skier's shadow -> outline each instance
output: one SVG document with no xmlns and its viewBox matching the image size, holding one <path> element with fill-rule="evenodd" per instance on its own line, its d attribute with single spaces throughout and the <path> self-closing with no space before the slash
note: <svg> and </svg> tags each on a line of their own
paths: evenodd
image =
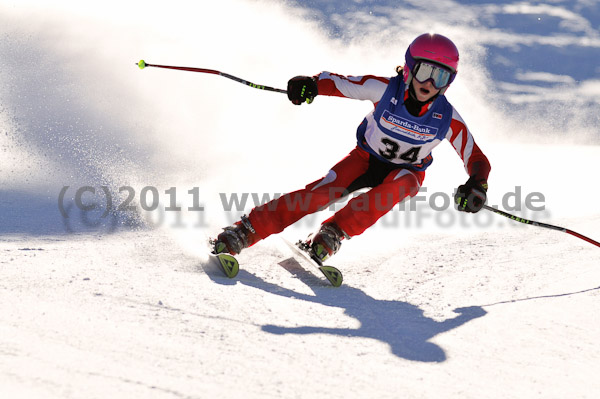
<svg viewBox="0 0 600 399">
<path fill-rule="evenodd" d="M 446 360 L 446 354 L 442 348 L 429 340 L 439 334 L 454 329 L 474 319 L 484 316 L 486 311 L 478 306 L 455 309 L 457 316 L 443 321 L 439 321 L 426 317 L 422 309 L 407 302 L 382 300 L 375 299 L 359 289 L 346 285 L 334 288 L 301 267 L 295 259 L 289 258 L 279 264 L 310 287 L 315 295 L 309 295 L 272 284 L 244 270 L 240 271 L 237 279 L 240 283 L 263 290 L 272 294 L 321 304 L 325 306 L 344 309 L 345 314 L 360 321 L 360 328 L 337 328 L 306 326 L 300 327 L 288 327 L 273 325 L 262 325 L 262 331 L 274 334 L 328 334 L 346 337 L 358 337 L 369 338 L 387 343 L 396 356 L 410 360 L 424 362 L 442 362 Z"/>
</svg>

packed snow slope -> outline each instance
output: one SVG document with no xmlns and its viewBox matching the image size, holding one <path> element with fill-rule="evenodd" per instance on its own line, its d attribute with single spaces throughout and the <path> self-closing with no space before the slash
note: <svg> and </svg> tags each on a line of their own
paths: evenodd
<svg viewBox="0 0 600 399">
<path fill-rule="evenodd" d="M 474 215 L 459 215 L 450 204 L 453 190 L 467 179 L 460 160 L 447 142 L 436 148 L 421 194 L 391 211 L 366 233 L 347 242 L 330 262 L 344 272 L 344 285 L 336 289 L 296 259 L 279 237 L 271 237 L 238 256 L 243 268 L 236 279 L 227 279 L 207 260 L 205 239 L 270 197 L 299 188 L 320 177 L 355 146 L 355 129 L 372 107 L 371 103 L 318 96 L 312 105 L 294 106 L 281 94 L 255 90 L 219 76 L 136 67 L 139 62 L 217 69 L 261 85 L 285 88 L 288 78 L 328 71 L 348 75 L 393 75 L 412 39 L 425 31 L 439 32 L 453 39 L 462 53 L 459 75 L 447 93 L 492 163 L 488 203 L 522 217 L 562 226 L 599 240 L 600 78 L 600 11 L 595 1 L 323 1 L 258 1 L 248 0 L 147 2 L 0 1 L 0 397 L 47 398 L 355 397 L 410 398 L 594 398 L 600 390 L 600 248 L 562 232 L 524 225 L 484 211 Z M 281 234 L 290 241 L 304 237 L 344 203 L 305 218 Z"/>
</svg>

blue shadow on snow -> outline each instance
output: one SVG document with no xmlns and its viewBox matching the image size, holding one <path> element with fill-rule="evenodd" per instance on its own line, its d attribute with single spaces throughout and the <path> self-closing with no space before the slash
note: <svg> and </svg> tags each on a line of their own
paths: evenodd
<svg viewBox="0 0 600 399">
<path fill-rule="evenodd" d="M 311 302 L 334 308 L 344 309 L 344 313 L 360 322 L 360 328 L 337 328 L 306 326 L 292 327 L 269 325 L 262 326 L 263 331 L 276 335 L 289 334 L 303 335 L 310 334 L 327 334 L 345 337 L 357 337 L 374 339 L 388 344 L 393 354 L 404 359 L 421 362 L 442 362 L 447 359 L 446 354 L 440 346 L 430 341 L 435 336 L 459 327 L 472 320 L 483 316 L 487 313 L 482 307 L 476 306 L 455 309 L 456 317 L 442 321 L 437 321 L 424 315 L 424 311 L 417 306 L 406 302 L 375 299 L 359 289 L 346 285 L 336 288 L 330 287 L 326 282 L 307 271 L 294 259 L 289 258 L 279 264 L 311 288 L 315 295 L 309 295 L 285 288 L 265 281 L 259 277 L 245 270 L 241 270 L 235 280 L 231 280 L 205 267 L 206 274 L 216 283 L 230 285 L 239 283 L 259 289 L 278 296 Z"/>
</svg>

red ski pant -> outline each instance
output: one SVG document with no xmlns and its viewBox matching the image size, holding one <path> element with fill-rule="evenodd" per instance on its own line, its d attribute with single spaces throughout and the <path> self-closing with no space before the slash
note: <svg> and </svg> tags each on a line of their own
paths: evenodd
<svg viewBox="0 0 600 399">
<path fill-rule="evenodd" d="M 380 168 L 378 181 L 372 185 L 373 166 L 369 153 L 357 147 L 331 169 L 326 176 L 297 191 L 289 193 L 253 209 L 249 215 L 249 219 L 257 234 L 263 239 L 280 232 L 303 217 L 322 209 L 359 188 L 373 187 L 368 191 L 356 196 L 324 223 L 333 222 L 351 237 L 362 233 L 406 197 L 416 195 L 424 179 L 425 171 L 415 171 L 401 168 L 391 169 L 387 166 L 382 175 Z"/>
</svg>

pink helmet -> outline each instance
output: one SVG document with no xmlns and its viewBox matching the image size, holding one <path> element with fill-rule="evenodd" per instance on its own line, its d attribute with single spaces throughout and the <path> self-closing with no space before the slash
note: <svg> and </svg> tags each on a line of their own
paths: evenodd
<svg viewBox="0 0 600 399">
<path fill-rule="evenodd" d="M 444 36 L 439 34 L 431 34 L 427 33 L 419 36 L 411 43 L 406 52 L 405 57 L 405 66 L 403 69 L 404 82 L 408 85 L 413 77 L 412 73 L 417 63 L 421 60 L 431 61 L 432 63 L 440 65 L 449 69 L 452 73 L 447 86 L 441 89 L 440 94 L 443 94 L 455 77 L 457 72 L 459 57 L 459 53 L 457 48 L 451 40 Z"/>
</svg>

